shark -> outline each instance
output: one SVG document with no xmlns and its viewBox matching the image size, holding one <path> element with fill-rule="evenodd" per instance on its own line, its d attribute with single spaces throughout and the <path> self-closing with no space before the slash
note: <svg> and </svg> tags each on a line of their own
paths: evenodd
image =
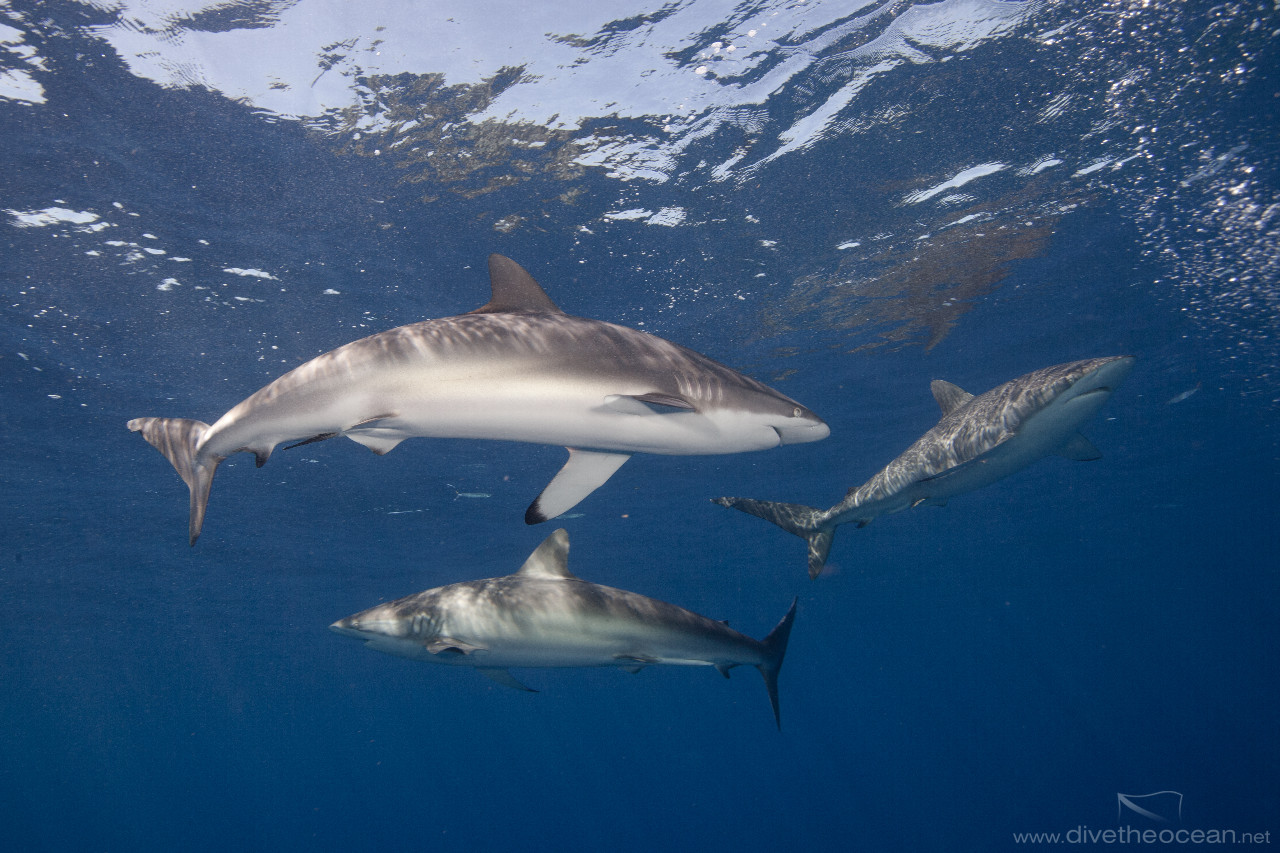
<svg viewBox="0 0 1280 853">
<path fill-rule="evenodd" d="M 934 380 L 930 387 L 942 413 L 941 421 L 860 487 L 850 489 L 843 500 L 826 510 L 805 505 L 734 497 L 717 497 L 713 502 L 763 518 L 808 541 L 808 572 L 813 579 L 823 571 L 837 526 L 849 523 L 862 528 L 878 517 L 922 505 L 944 506 L 950 498 L 990 485 L 1051 454 L 1082 461 L 1101 459 L 1101 453 L 1078 429 L 1093 416 L 1129 374 L 1136 360 L 1129 355 L 1075 361 L 1030 372 L 975 397 L 949 381 Z"/>
<path fill-rule="evenodd" d="M 504 686 L 536 693 L 509 673 L 509 667 L 616 667 L 632 673 L 657 665 L 712 666 L 727 678 L 732 667 L 753 665 L 763 677 L 778 728 L 780 724 L 777 681 L 796 612 L 796 599 L 777 626 L 761 641 L 687 609 L 636 593 L 583 581 L 568 570 L 569 535 L 563 528 L 555 530 L 536 548 L 515 574 L 442 586 L 376 606 L 334 622 L 329 628 L 337 633 L 361 640 L 371 649 L 406 658 L 454 666 L 470 666 Z"/>
<path fill-rule="evenodd" d="M 213 479 L 220 462 L 238 452 L 252 453 L 261 468 L 281 442 L 293 448 L 343 435 L 382 456 L 410 437 L 472 438 L 564 445 L 570 458 L 525 512 L 526 523 L 537 524 L 566 512 L 609 479 L 632 454 L 728 454 L 821 440 L 830 429 L 814 412 L 768 386 L 692 350 L 642 331 L 563 313 L 522 265 L 495 253 L 488 260 L 492 299 L 468 314 L 413 323 L 354 341 L 306 362 L 244 399 L 211 425 L 191 418 L 137 417 L 126 424 L 166 456 L 190 490 L 188 541 L 193 546 L 202 530 Z"/>
</svg>

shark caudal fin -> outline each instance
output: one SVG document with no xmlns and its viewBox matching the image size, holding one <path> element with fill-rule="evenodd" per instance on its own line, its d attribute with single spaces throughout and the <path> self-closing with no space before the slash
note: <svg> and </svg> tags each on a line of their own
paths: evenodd
<svg viewBox="0 0 1280 853">
<path fill-rule="evenodd" d="M 148 442 L 159 450 L 178 472 L 190 491 L 189 544 L 194 545 L 200 534 L 207 506 L 212 481 L 221 458 L 213 457 L 208 460 L 200 460 L 197 450 L 201 439 L 210 427 L 206 423 L 189 419 L 155 418 L 138 418 L 129 421 L 127 425 L 130 430 L 141 433 Z"/>
<path fill-rule="evenodd" d="M 823 569 L 832 545 L 835 529 L 834 525 L 829 527 L 823 524 L 824 511 L 804 505 L 731 497 L 712 498 L 712 502 L 757 516 L 771 522 L 785 530 L 806 540 L 808 544 L 808 569 L 811 579 L 817 577 Z"/>
<path fill-rule="evenodd" d="M 765 660 L 757 666 L 764 679 L 772 707 L 778 729 L 781 729 L 777 679 L 786 651 L 796 611 L 798 597 L 792 603 L 787 613 L 762 642 L 765 653 Z"/>
</svg>

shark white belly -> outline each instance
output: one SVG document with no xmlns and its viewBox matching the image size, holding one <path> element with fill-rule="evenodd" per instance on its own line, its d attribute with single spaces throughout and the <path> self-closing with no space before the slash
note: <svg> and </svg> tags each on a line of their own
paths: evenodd
<svg viewBox="0 0 1280 853">
<path fill-rule="evenodd" d="M 1134 358 L 1122 356 L 1084 360 L 1041 369 L 1010 381 L 976 397 L 947 382 L 936 380 L 931 387 L 943 414 L 941 421 L 863 485 L 849 491 L 845 499 L 827 510 L 796 504 L 731 497 L 715 498 L 714 502 L 764 518 L 809 541 L 809 576 L 816 577 L 823 569 L 837 525 L 852 523 L 863 527 L 879 516 L 922 505 L 943 505 L 952 497 L 990 485 L 1051 454 L 1079 460 L 1100 459 L 1098 451 L 1077 430 L 1092 417 L 1133 368 Z"/>
<path fill-rule="evenodd" d="M 456 666 L 471 666 L 504 685 L 529 690 L 506 671 L 510 667 L 615 667 L 634 672 L 650 665 L 712 666 L 727 677 L 731 667 L 752 665 L 762 673 L 778 720 L 777 680 L 795 613 L 795 602 L 776 628 L 762 642 L 684 608 L 635 593 L 581 581 L 567 568 L 568 532 L 557 529 L 533 553 L 515 575 L 447 585 L 371 608 L 334 623 L 331 630 L 363 640 L 371 649 L 411 659 Z"/>
<path fill-rule="evenodd" d="M 563 314 L 520 265 L 496 254 L 489 259 L 493 300 L 473 313 L 407 325 L 344 345 L 287 373 L 232 408 L 212 425 L 190 419 L 140 418 L 128 422 L 167 457 L 191 490 L 189 540 L 193 545 L 202 527 L 213 476 L 220 461 L 237 452 L 253 452 L 260 467 L 282 442 L 308 443 L 343 435 L 383 455 L 410 437 L 458 437 L 563 445 L 571 449 L 568 463 L 526 512 L 526 522 L 537 523 L 565 512 L 606 480 L 632 453 L 717 454 L 750 451 L 822 439 L 830 432 L 819 417 L 786 396 L 692 350 L 625 327 Z"/>
</svg>

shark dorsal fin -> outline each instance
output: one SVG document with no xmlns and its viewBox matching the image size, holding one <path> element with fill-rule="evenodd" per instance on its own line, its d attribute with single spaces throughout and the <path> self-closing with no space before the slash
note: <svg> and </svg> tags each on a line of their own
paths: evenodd
<svg viewBox="0 0 1280 853">
<path fill-rule="evenodd" d="M 500 254 L 491 254 L 488 261 L 492 293 L 492 298 L 487 304 L 469 313 L 475 314 L 525 312 L 563 314 L 562 310 L 554 304 L 533 277 L 518 263 Z"/>
<path fill-rule="evenodd" d="M 567 531 L 561 527 L 549 535 L 528 558 L 516 574 L 523 579 L 543 579 L 576 580 L 575 576 L 568 570 L 567 561 L 569 546 L 569 537 Z"/>
<path fill-rule="evenodd" d="M 942 380 L 932 380 L 931 389 L 944 417 L 972 400 L 974 396 L 952 383 Z"/>
</svg>

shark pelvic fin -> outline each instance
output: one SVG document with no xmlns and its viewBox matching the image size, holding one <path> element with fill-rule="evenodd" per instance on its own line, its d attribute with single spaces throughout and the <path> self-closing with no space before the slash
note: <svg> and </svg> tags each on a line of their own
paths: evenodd
<svg viewBox="0 0 1280 853">
<path fill-rule="evenodd" d="M 567 564 L 569 548 L 569 536 L 566 530 L 561 528 L 549 535 L 532 553 L 515 574 L 526 579 L 576 580 L 575 576 L 569 571 Z"/>
<path fill-rule="evenodd" d="M 944 417 L 952 412 L 968 403 L 974 396 L 952 383 L 942 380 L 934 380 L 931 384 L 931 390 L 941 410 Z"/>
<path fill-rule="evenodd" d="M 490 254 L 488 261 L 492 292 L 492 298 L 487 304 L 468 313 L 474 314 L 526 312 L 563 314 L 532 276 L 519 263 L 499 254 Z"/>
<path fill-rule="evenodd" d="M 131 419 L 127 425 L 130 430 L 141 433 L 146 440 L 163 454 L 178 472 L 190 490 L 189 544 L 193 546 L 200 535 L 213 479 L 222 458 L 213 456 L 201 460 L 198 450 L 199 443 L 210 427 L 206 423 L 191 419 L 153 418 Z"/>
<path fill-rule="evenodd" d="M 477 670 L 490 679 L 500 685 L 525 692 L 540 692 L 535 689 L 529 687 L 518 680 L 506 669 L 486 667 L 478 667 Z"/>
<path fill-rule="evenodd" d="M 607 481 L 628 458 L 629 454 L 567 448 L 571 457 L 543 491 L 526 510 L 525 521 L 530 525 L 540 523 L 566 512 Z"/>
<path fill-rule="evenodd" d="M 367 432 L 358 431 L 345 433 L 347 438 L 369 449 L 379 456 L 387 454 L 403 441 L 403 436 L 386 437 L 379 434 L 377 430 L 371 430 Z"/>
</svg>

